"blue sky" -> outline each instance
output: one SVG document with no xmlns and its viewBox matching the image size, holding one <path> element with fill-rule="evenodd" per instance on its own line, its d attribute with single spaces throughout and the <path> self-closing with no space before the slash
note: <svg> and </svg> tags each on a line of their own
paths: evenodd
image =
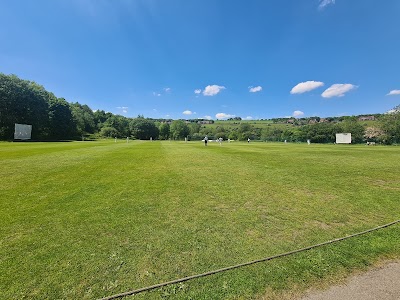
<svg viewBox="0 0 400 300">
<path fill-rule="evenodd" d="M 139 114 L 154 118 L 204 118 L 221 119 L 233 116 L 254 119 L 294 116 L 299 117 L 353 115 L 385 112 L 400 103 L 400 1 L 396 0 L 259 0 L 168 0 L 3 0 L 0 11 L 0 72 L 37 82 L 56 95 L 70 101 L 89 105 L 93 110 L 100 109 L 133 118 Z"/>
</svg>

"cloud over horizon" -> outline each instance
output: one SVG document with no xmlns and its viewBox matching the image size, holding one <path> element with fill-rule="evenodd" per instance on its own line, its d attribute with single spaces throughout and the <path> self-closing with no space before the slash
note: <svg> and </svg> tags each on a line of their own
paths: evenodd
<svg viewBox="0 0 400 300">
<path fill-rule="evenodd" d="M 191 115 L 196 113 L 189 110 L 186 110 L 181 113 L 185 115 Z"/>
<path fill-rule="evenodd" d="M 128 112 L 128 108 L 130 107 L 116 107 L 119 111 L 123 113 L 127 113 Z"/>
<path fill-rule="evenodd" d="M 205 96 L 212 96 L 216 95 L 222 91 L 222 90 L 227 89 L 223 86 L 215 85 L 209 85 L 204 89 L 203 94 Z"/>
<path fill-rule="evenodd" d="M 224 113 L 217 113 L 216 116 L 217 119 L 223 119 L 232 118 L 236 116 L 234 115 Z"/>
<path fill-rule="evenodd" d="M 387 95 L 387 96 L 396 95 L 400 95 L 400 90 L 391 90 Z"/>
<path fill-rule="evenodd" d="M 300 94 L 311 91 L 317 88 L 324 86 L 324 84 L 323 82 L 315 81 L 305 81 L 307 82 L 302 82 L 293 87 L 291 91 L 289 92 L 292 94 Z"/>
<path fill-rule="evenodd" d="M 352 84 L 333 84 L 320 95 L 325 98 L 338 97 L 343 97 L 345 94 L 346 93 L 358 87 Z"/>
<path fill-rule="evenodd" d="M 304 115 L 304 112 L 297 110 L 293 112 L 293 117 L 300 117 Z"/>
</svg>

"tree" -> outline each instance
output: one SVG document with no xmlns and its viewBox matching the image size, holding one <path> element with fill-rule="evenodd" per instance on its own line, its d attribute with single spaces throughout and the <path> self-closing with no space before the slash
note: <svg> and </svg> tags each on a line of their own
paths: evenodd
<svg viewBox="0 0 400 300">
<path fill-rule="evenodd" d="M 176 120 L 172 122 L 170 126 L 170 131 L 171 135 L 174 140 L 181 139 L 182 139 L 189 135 L 189 129 L 186 123 L 182 120 Z"/>
<path fill-rule="evenodd" d="M 77 130 L 69 103 L 65 99 L 53 97 L 49 102 L 49 126 L 50 124 L 49 133 L 49 138 L 54 139 L 71 139 L 77 135 Z"/>
<path fill-rule="evenodd" d="M 152 138 L 154 139 L 158 137 L 159 133 L 159 130 L 155 124 L 154 121 L 149 120 L 142 117 L 137 118 L 130 121 L 129 126 L 132 136 L 138 139 L 145 140 Z"/>
<path fill-rule="evenodd" d="M 96 126 L 96 130 L 100 130 L 103 126 L 106 121 L 106 120 L 112 116 L 112 113 L 108 112 L 107 113 L 103 110 L 97 110 L 93 112 L 94 121 Z"/>
<path fill-rule="evenodd" d="M 130 121 L 126 117 L 119 115 L 114 115 L 112 114 L 105 122 L 102 126 L 108 127 L 112 127 L 116 129 L 118 133 L 117 137 L 126 137 L 130 136 L 130 127 L 129 125 Z"/>
<path fill-rule="evenodd" d="M 0 73 L 0 139 L 13 139 L 14 125 L 16 123 L 27 124 L 32 125 L 32 139 L 45 138 L 48 134 L 48 130 L 49 126 L 48 121 L 48 103 L 49 93 L 41 86 L 33 82 L 20 79 L 14 75 L 7 75 Z"/>
<path fill-rule="evenodd" d="M 396 143 L 400 143 L 400 109 L 399 107 L 397 111 L 393 110 L 394 112 L 384 115 L 381 120 L 381 128 L 384 132 L 385 133 L 383 138 L 385 143 L 390 144 Z"/>
<path fill-rule="evenodd" d="M 237 131 L 231 131 L 228 136 L 228 139 L 235 140 L 237 140 L 239 137 L 239 135 Z"/>
<path fill-rule="evenodd" d="M 276 126 L 269 126 L 267 127 L 262 129 L 261 134 L 261 139 L 269 141 L 281 141 L 281 138 L 283 131 L 282 129 Z"/>
<path fill-rule="evenodd" d="M 239 126 L 239 132 L 242 133 L 247 132 L 251 132 L 253 127 L 253 126 L 247 123 L 241 123 Z"/>
<path fill-rule="evenodd" d="M 76 125 L 76 129 L 79 136 L 87 134 L 91 134 L 95 133 L 96 130 L 94 114 L 92 110 L 86 105 L 82 105 L 76 102 L 77 103 L 72 103 L 71 106 L 73 117 Z"/>
<path fill-rule="evenodd" d="M 195 122 L 191 122 L 188 126 L 189 127 L 189 131 L 190 135 L 194 135 L 195 133 L 199 133 L 201 126 L 199 123 Z"/>
<path fill-rule="evenodd" d="M 371 142 L 379 142 L 383 141 L 385 133 L 384 132 L 384 131 L 377 127 L 375 127 L 369 126 L 371 127 L 367 127 L 364 132 L 364 137 L 366 141 Z"/>
<path fill-rule="evenodd" d="M 333 143 L 336 139 L 335 135 L 336 131 L 334 124 L 328 123 L 319 123 L 311 125 L 306 125 L 301 128 L 301 136 L 306 139 L 310 139 L 312 143 Z"/>
<path fill-rule="evenodd" d="M 160 139 L 167 140 L 169 138 L 170 132 L 170 126 L 169 124 L 165 122 L 166 123 L 161 123 L 159 127 L 159 135 Z"/>
<path fill-rule="evenodd" d="M 336 124 L 335 129 L 336 129 L 336 133 L 351 133 L 352 142 L 355 143 L 362 143 L 364 139 L 364 128 L 361 124 L 354 120 L 355 117 L 353 118 L 346 119 L 348 120 L 341 123 Z"/>
<path fill-rule="evenodd" d="M 100 133 L 99 134 L 104 137 L 116 137 L 120 136 L 118 130 L 113 127 L 108 126 L 104 126 L 100 131 Z"/>
<path fill-rule="evenodd" d="M 214 138 L 216 134 L 215 127 L 207 127 L 205 126 L 201 128 L 199 134 L 200 132 L 200 134 L 203 138 L 207 135 L 209 139 L 213 139 Z"/>
</svg>

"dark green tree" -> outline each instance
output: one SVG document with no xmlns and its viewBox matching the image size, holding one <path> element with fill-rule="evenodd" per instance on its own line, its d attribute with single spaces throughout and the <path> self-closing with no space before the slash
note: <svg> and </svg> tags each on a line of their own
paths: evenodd
<svg viewBox="0 0 400 300">
<path fill-rule="evenodd" d="M 201 129 L 201 125 L 199 123 L 195 122 L 192 122 L 188 125 L 189 129 L 189 133 L 191 136 L 195 134 L 195 133 L 199 133 L 200 129 Z"/>
<path fill-rule="evenodd" d="M 155 124 L 154 121 L 146 119 L 142 117 L 137 118 L 130 121 L 129 126 L 131 133 L 131 134 L 134 138 L 143 140 L 147 140 L 151 138 L 156 139 L 159 135 L 159 130 Z"/>
<path fill-rule="evenodd" d="M 165 122 L 166 123 L 161 123 L 159 127 L 159 135 L 160 139 L 167 140 L 169 138 L 170 132 L 170 126 L 169 124 Z"/>
<path fill-rule="evenodd" d="M 269 141 L 281 141 L 281 138 L 283 131 L 280 127 L 274 126 L 270 126 L 263 128 L 261 134 L 261 139 Z"/>
<path fill-rule="evenodd" d="M 111 117 L 113 114 L 109 112 L 106 113 L 104 110 L 97 110 L 93 112 L 94 121 L 97 129 L 99 131 L 103 126 L 107 119 Z"/>
<path fill-rule="evenodd" d="M 100 136 L 107 137 L 119 137 L 120 135 L 120 134 L 117 129 L 113 128 L 115 127 L 107 126 L 103 126 L 99 132 Z"/>
<path fill-rule="evenodd" d="M 339 123 L 335 125 L 335 133 L 351 133 L 352 143 L 361 143 L 364 141 L 364 137 L 365 129 L 359 122 L 355 121 L 355 119 L 350 117 L 350 118 L 346 119 L 346 121 Z"/>
<path fill-rule="evenodd" d="M 331 143 L 335 142 L 336 138 L 335 134 L 337 133 L 333 123 L 318 123 L 316 124 L 310 125 L 306 125 L 301 128 L 302 133 L 301 134 L 305 139 L 309 139 L 314 143 Z"/>
<path fill-rule="evenodd" d="M 182 120 L 176 120 L 172 122 L 170 126 L 170 130 L 171 136 L 174 140 L 183 139 L 189 135 L 189 128 L 186 123 Z"/>
<path fill-rule="evenodd" d="M 20 79 L 14 75 L 7 75 L 0 73 L 0 139 L 13 139 L 14 125 L 16 123 L 27 124 L 32 125 L 32 139 L 42 139 L 47 137 L 49 125 L 48 120 L 48 102 L 49 94 L 42 86 L 30 81 Z"/>
<path fill-rule="evenodd" d="M 49 139 L 72 139 L 78 135 L 77 128 L 72 114 L 71 107 L 65 99 L 53 97 L 49 102 Z"/>
<path fill-rule="evenodd" d="M 130 136 L 130 129 L 129 125 L 130 121 L 129 119 L 123 116 L 119 115 L 111 115 L 105 122 L 102 126 L 108 127 L 112 127 L 116 129 L 118 133 L 117 137 L 126 137 Z"/>
<path fill-rule="evenodd" d="M 400 142 L 400 106 L 397 107 L 398 110 L 391 110 L 394 112 L 386 114 L 382 117 L 380 121 L 381 125 L 381 129 L 384 131 L 384 135 L 383 139 L 384 143 L 389 144 L 397 143 L 398 145 Z"/>
<path fill-rule="evenodd" d="M 71 104 L 71 108 L 74 120 L 77 128 L 76 129 L 79 136 L 88 134 L 92 134 L 96 132 L 97 128 L 95 124 L 94 114 L 90 107 L 86 105 L 82 105 L 76 102 Z"/>
</svg>

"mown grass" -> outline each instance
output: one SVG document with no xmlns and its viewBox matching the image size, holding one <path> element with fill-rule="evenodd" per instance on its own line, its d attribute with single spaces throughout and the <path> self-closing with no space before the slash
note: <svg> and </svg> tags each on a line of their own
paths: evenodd
<svg viewBox="0 0 400 300">
<path fill-rule="evenodd" d="M 200 142 L 152 142 L 144 141 L 126 142 L 100 141 L 64 143 L 0 143 L 1 178 L 0 183 L 0 289 L 3 299 L 93 299 L 205 271 L 277 254 L 367 229 L 399 218 L 400 164 L 400 147 L 382 147 L 257 143 L 227 143 L 222 146 L 211 143 L 207 148 Z M 361 269 L 381 259 L 400 257 L 399 225 L 374 233 L 279 260 L 259 264 L 134 296 L 134 299 L 275 299 L 298 294 L 309 286 L 326 284 L 356 269 Z"/>
</svg>

